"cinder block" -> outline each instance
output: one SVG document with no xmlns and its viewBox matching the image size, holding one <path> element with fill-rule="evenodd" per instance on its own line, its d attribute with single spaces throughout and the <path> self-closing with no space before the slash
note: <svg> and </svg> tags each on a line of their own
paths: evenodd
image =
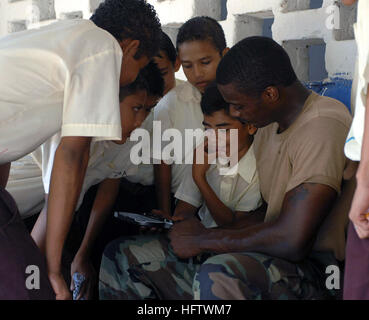
<svg viewBox="0 0 369 320">
<path fill-rule="evenodd" d="M 232 19 L 228 19 L 220 22 L 225 32 L 228 47 L 231 47 L 241 40 L 247 37 L 251 36 L 262 35 L 263 33 L 263 25 L 264 21 L 263 19 L 254 17 L 250 15 L 235 15 Z"/>
<path fill-rule="evenodd" d="M 200 16 L 204 15 L 209 16 L 217 20 L 221 20 L 222 6 L 222 0 L 148 0 L 155 8 L 162 24 L 165 25 L 173 23 L 184 23 L 189 19 L 196 16 Z"/>
<path fill-rule="evenodd" d="M 83 18 L 83 12 L 81 11 L 73 11 L 75 12 L 70 12 L 62 13 L 60 14 L 59 19 L 63 20 L 74 19 L 79 19 Z"/>
<path fill-rule="evenodd" d="M 8 33 L 12 33 L 25 30 L 27 29 L 26 21 L 25 20 L 21 20 L 19 21 L 12 21 L 8 22 Z"/>
<path fill-rule="evenodd" d="M 338 77 L 348 79 L 352 79 L 354 75 L 355 63 L 357 55 L 357 48 L 355 40 L 347 40 L 345 41 L 331 41 L 327 43 L 326 48 L 326 66 L 328 73 L 329 77 Z"/>
</svg>

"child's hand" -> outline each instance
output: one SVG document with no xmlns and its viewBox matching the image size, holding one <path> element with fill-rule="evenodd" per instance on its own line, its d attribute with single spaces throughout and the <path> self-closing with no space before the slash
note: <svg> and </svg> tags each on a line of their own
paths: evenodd
<svg viewBox="0 0 369 320">
<path fill-rule="evenodd" d="M 192 174 L 195 182 L 201 179 L 205 179 L 206 175 L 206 173 L 210 167 L 211 163 L 215 163 L 216 157 L 217 156 L 215 151 L 215 148 L 211 148 L 209 147 L 209 143 L 207 137 L 205 137 L 205 141 L 201 144 L 195 149 L 192 170 Z"/>
<path fill-rule="evenodd" d="M 68 288 L 66 283 L 62 275 L 63 274 L 50 274 L 49 272 L 49 279 L 56 296 L 56 300 L 72 300 L 72 295 Z"/>
<path fill-rule="evenodd" d="M 165 231 L 165 229 L 152 227 L 151 228 L 149 227 L 141 226 L 140 228 L 140 232 L 145 234 L 146 233 L 161 233 Z M 161 210 L 153 209 L 151 212 L 152 214 L 157 215 L 162 218 L 164 218 L 170 220 L 172 219 L 172 215 L 171 217 L 170 214 L 165 212 Z"/>
<path fill-rule="evenodd" d="M 97 282 L 96 272 L 90 261 L 87 257 L 81 256 L 77 254 L 74 259 L 71 265 L 71 284 L 70 288 L 72 292 L 75 288 L 73 277 L 74 273 L 78 272 L 83 275 L 86 279 L 83 284 L 80 290 L 79 297 L 78 295 L 77 300 L 84 298 L 87 300 L 91 300 L 93 297 L 93 290 Z"/>
<path fill-rule="evenodd" d="M 181 211 L 183 212 L 178 212 L 173 215 L 172 220 L 175 222 L 177 222 L 193 218 L 194 216 L 195 215 L 191 212 Z"/>
</svg>

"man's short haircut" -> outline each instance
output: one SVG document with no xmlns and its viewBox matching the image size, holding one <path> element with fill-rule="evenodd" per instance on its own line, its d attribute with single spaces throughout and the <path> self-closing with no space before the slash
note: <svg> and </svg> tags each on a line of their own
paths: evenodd
<svg viewBox="0 0 369 320">
<path fill-rule="evenodd" d="M 141 70 L 138 76 L 134 82 L 127 86 L 120 88 L 120 92 L 119 97 L 121 103 L 124 99 L 124 98 L 128 96 L 136 93 L 141 90 L 145 90 L 149 96 L 162 97 L 164 94 L 164 80 L 159 69 L 155 63 L 152 60 L 146 67 Z"/>
<path fill-rule="evenodd" d="M 159 46 L 161 31 L 161 25 L 153 6 L 149 4 L 144 0 L 106 0 L 100 4 L 90 19 L 99 27 L 107 31 L 118 40 L 131 39 L 141 41 L 135 58 L 138 59 L 143 55 L 147 56 L 150 59 L 156 55 L 159 50 Z"/>
<path fill-rule="evenodd" d="M 206 89 L 202 97 L 201 102 L 201 108 L 204 115 L 206 115 L 210 116 L 215 112 L 222 110 L 224 110 L 228 115 L 229 113 L 229 105 L 223 98 L 215 82 L 212 82 Z"/>
<path fill-rule="evenodd" d="M 174 66 L 177 58 L 177 53 L 173 43 L 169 36 L 164 32 L 162 32 L 161 35 L 160 43 L 160 47 L 159 50 L 165 52 L 168 58 Z"/>
<path fill-rule="evenodd" d="M 291 85 L 298 79 L 294 71 L 289 57 L 285 50 L 276 42 L 270 38 L 258 36 L 254 36 L 245 39 L 236 44 L 223 58 L 220 63 L 217 70 L 217 83 L 221 85 L 226 85 L 232 83 L 245 94 L 255 96 L 259 96 L 268 86 L 282 86 L 286 87 Z"/>
<path fill-rule="evenodd" d="M 178 51 L 181 44 L 185 42 L 194 41 L 207 41 L 211 42 L 216 49 L 222 54 L 223 51 L 226 47 L 226 41 L 224 32 L 221 26 L 215 19 L 204 16 L 199 17 L 195 17 L 191 19 L 186 22 L 180 27 L 176 42 L 177 50 Z"/>
</svg>

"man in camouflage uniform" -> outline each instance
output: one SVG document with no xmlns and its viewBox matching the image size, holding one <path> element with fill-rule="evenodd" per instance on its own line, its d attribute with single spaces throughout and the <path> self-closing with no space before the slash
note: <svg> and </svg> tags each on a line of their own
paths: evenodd
<svg viewBox="0 0 369 320">
<path fill-rule="evenodd" d="M 207 300 L 232 299 L 314 299 L 330 297 L 323 287 L 325 275 L 322 268 L 317 268 L 317 261 L 325 259 L 327 265 L 335 262 L 334 258 L 329 255 L 321 255 L 300 265 L 290 263 L 285 260 L 254 253 L 213 255 L 209 253 L 203 254 L 187 259 L 178 258 L 169 244 L 169 240 L 165 235 L 161 236 L 152 235 L 125 238 L 121 238 L 109 244 L 104 253 L 100 273 L 100 299 L 108 300 L 115 299 L 150 299 L 177 300 L 184 299 L 189 300 L 202 298 Z M 216 286 L 220 281 L 224 285 Z"/>
</svg>

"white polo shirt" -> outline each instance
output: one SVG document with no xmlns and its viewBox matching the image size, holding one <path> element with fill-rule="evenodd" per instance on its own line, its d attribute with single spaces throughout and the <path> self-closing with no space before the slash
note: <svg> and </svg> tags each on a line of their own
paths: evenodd
<svg viewBox="0 0 369 320">
<path fill-rule="evenodd" d="M 220 175 L 220 170 L 221 166 L 218 164 L 211 165 L 206 174 L 207 181 L 220 200 L 232 211 L 242 211 L 247 212 L 255 210 L 261 206 L 262 202 L 254 152 L 252 145 L 246 154 L 240 160 L 238 164 L 238 171 L 232 175 Z M 207 228 L 212 228 L 217 226 L 197 186 L 192 177 L 192 167 L 188 167 L 184 179 L 175 195 L 177 199 L 184 201 L 196 207 L 201 207 L 198 213 L 203 224 Z"/>
<path fill-rule="evenodd" d="M 152 185 L 154 182 L 153 165 L 134 165 L 130 159 L 130 153 L 132 146 L 137 143 L 133 141 L 128 141 L 121 146 L 111 141 L 101 141 L 91 143 L 89 161 L 76 210 L 79 208 L 82 203 L 84 195 L 92 186 L 97 184 L 106 179 L 117 179 L 123 177 L 132 182 L 136 183 L 140 183 L 144 185 Z M 39 147 L 36 151 L 32 153 L 32 156 L 41 169 L 44 192 L 48 195 L 55 152 L 60 142 L 61 137 L 61 133 L 59 132 Z M 152 120 L 152 115 L 149 115 L 142 127 L 146 128 Z"/>
<path fill-rule="evenodd" d="M 164 96 L 157 105 L 154 110 L 154 121 L 161 121 L 162 134 L 167 129 L 177 129 L 181 133 L 182 141 L 182 163 L 183 163 L 186 155 L 185 140 L 185 129 L 204 129 L 202 124 L 204 119 L 200 104 L 201 100 L 201 93 L 187 81 L 178 85 Z M 176 192 L 183 179 L 185 170 L 188 165 L 174 163 L 172 166 L 172 181 L 171 186 L 173 194 Z M 160 153 L 168 143 L 162 143 L 162 149 L 158 152 Z M 154 152 L 153 159 L 161 160 L 156 157 Z"/>
<path fill-rule="evenodd" d="M 354 84 L 357 83 L 355 102 L 355 113 L 351 128 L 348 135 L 345 146 L 345 153 L 347 157 L 355 161 L 360 161 L 361 155 L 361 149 L 364 131 L 365 113 L 366 100 L 368 83 L 369 83 L 369 39 L 368 35 L 369 27 L 369 2 L 360 0 L 358 3 L 358 17 L 356 25 L 354 25 L 355 34 L 358 50 L 358 58 Z M 353 91 L 355 93 L 355 87 Z"/>
<path fill-rule="evenodd" d="M 14 162 L 12 162 L 6 189 L 12 196 L 16 202 L 18 208 L 21 216 L 23 219 L 40 212 L 44 204 L 44 192 L 42 180 L 42 174 L 40 168 L 32 158 L 30 154 Z"/>
<path fill-rule="evenodd" d="M 61 130 L 61 136 L 89 136 L 99 140 L 121 140 L 121 127 L 119 103 L 119 83 L 123 53 L 116 39 L 107 32 L 88 20 L 65 20 L 37 29 L 15 33 L 0 39 L 0 164 L 18 159 L 34 150 L 49 138 Z"/>
</svg>

